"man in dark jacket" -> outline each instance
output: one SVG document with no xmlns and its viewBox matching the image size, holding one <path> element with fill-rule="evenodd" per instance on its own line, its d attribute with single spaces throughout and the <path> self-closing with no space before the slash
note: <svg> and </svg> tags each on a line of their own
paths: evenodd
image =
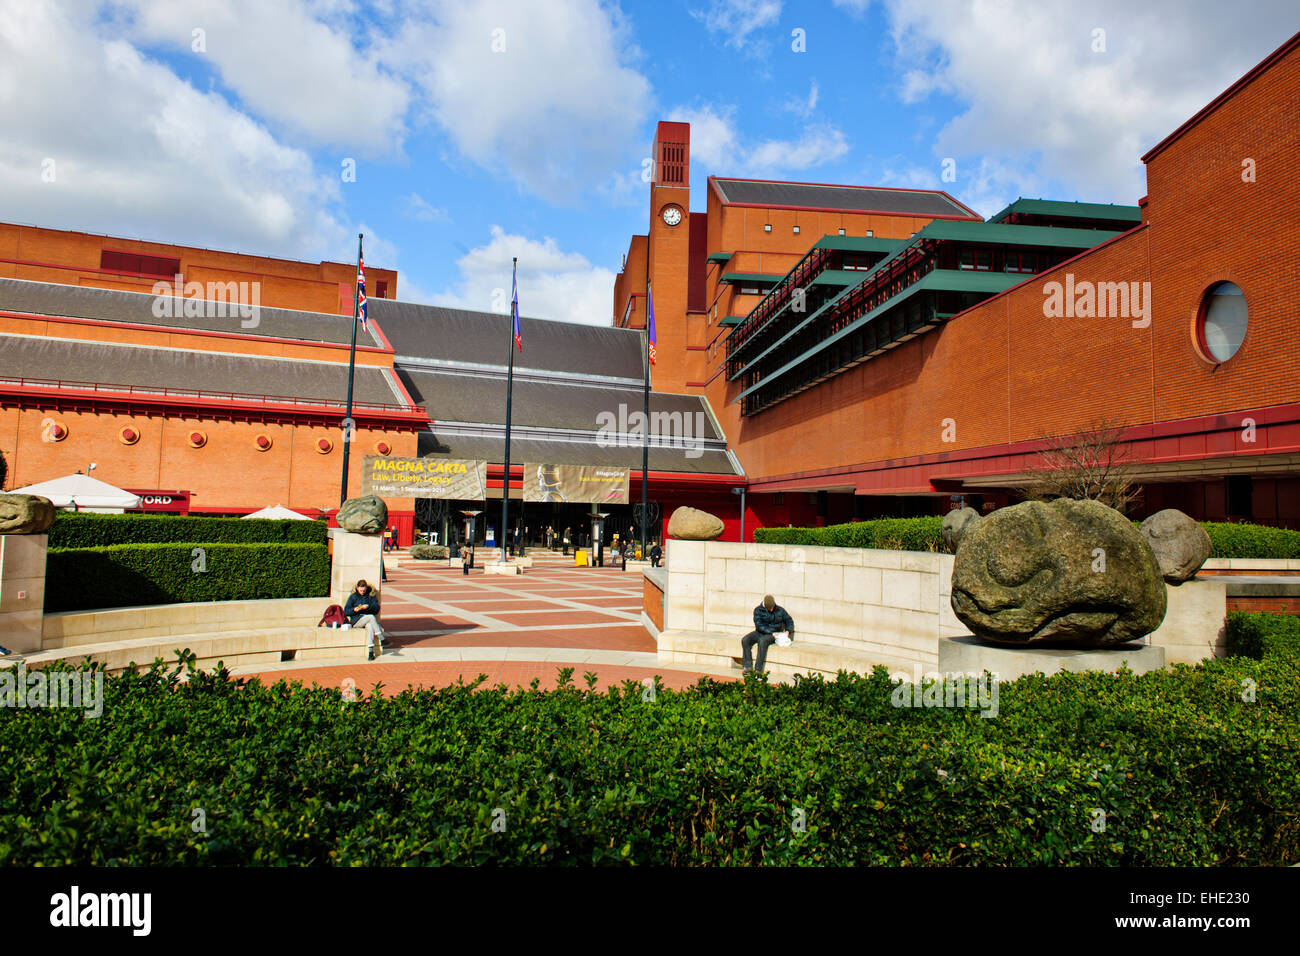
<svg viewBox="0 0 1300 956">
<path fill-rule="evenodd" d="M 741 639 L 743 657 L 740 662 L 742 669 L 746 672 L 753 670 L 763 671 L 768 648 L 776 640 L 775 633 L 785 631 L 793 640 L 794 630 L 793 620 L 786 610 L 775 603 L 773 596 L 769 594 L 765 596 L 762 603 L 754 609 L 753 620 L 756 629 Z M 758 646 L 756 663 L 751 661 L 751 650 L 756 642 Z"/>
<path fill-rule="evenodd" d="M 660 561 L 662 558 L 662 549 L 658 542 L 654 542 L 649 550 L 649 557 L 652 567 L 657 568 L 660 566 Z"/>
<path fill-rule="evenodd" d="M 372 592 L 367 582 L 363 579 L 358 581 L 353 593 L 348 597 L 344 607 L 344 614 L 350 626 L 354 628 L 363 628 L 367 631 L 368 641 L 368 650 L 374 651 L 376 639 L 382 644 L 387 644 L 382 628 L 379 623 L 380 603 L 378 596 Z"/>
</svg>

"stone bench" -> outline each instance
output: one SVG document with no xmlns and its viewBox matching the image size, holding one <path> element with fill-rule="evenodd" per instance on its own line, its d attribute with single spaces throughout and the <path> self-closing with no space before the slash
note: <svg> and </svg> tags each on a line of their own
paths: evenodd
<svg viewBox="0 0 1300 956">
<path fill-rule="evenodd" d="M 300 625 L 198 632 L 70 644 L 23 655 L 26 666 L 32 668 L 60 661 L 76 664 L 88 658 L 103 665 L 111 673 L 119 672 L 133 663 L 144 669 L 160 657 L 171 666 L 177 662 L 176 651 L 188 649 L 195 654 L 200 669 L 212 669 L 220 660 L 228 667 L 302 661 L 346 659 L 361 662 L 367 659 L 367 636 L 364 628 L 333 628 Z"/>
<path fill-rule="evenodd" d="M 785 678 L 798 674 L 821 674 L 831 679 L 841 670 L 868 675 L 876 665 L 883 665 L 893 673 L 902 672 L 911 675 L 920 665 L 918 661 L 862 648 L 836 645 L 801 639 L 797 631 L 791 646 L 783 647 L 773 644 L 768 649 L 765 665 L 771 676 Z M 730 667 L 734 658 L 742 657 L 740 641 L 745 633 L 734 633 L 676 630 L 660 632 L 657 641 L 659 662 L 664 665 L 717 668 Z M 734 673 L 741 674 L 737 666 Z"/>
</svg>

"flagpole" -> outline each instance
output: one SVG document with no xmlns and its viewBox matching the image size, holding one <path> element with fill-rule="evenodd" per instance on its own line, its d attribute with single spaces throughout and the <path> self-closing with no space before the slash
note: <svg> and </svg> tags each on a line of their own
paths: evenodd
<svg viewBox="0 0 1300 956">
<path fill-rule="evenodd" d="M 508 514 L 508 504 L 510 477 L 510 443 L 514 354 L 516 346 L 515 337 L 515 325 L 517 321 L 517 256 L 512 259 L 512 291 L 511 320 L 509 324 L 509 357 L 507 383 L 507 397 L 505 427 L 504 468 L 503 475 L 501 525 L 499 531 L 502 562 L 507 560 L 506 542 Z"/>
<path fill-rule="evenodd" d="M 349 360 L 346 412 L 344 422 L 341 489 L 340 494 L 340 508 L 345 501 L 347 496 L 350 443 L 355 436 L 355 425 L 351 422 L 353 406 L 355 358 L 360 299 L 359 288 L 362 253 L 363 232 L 358 237 L 358 263 L 357 278 L 354 282 L 354 311 Z"/>
<path fill-rule="evenodd" d="M 647 539 L 648 514 L 647 509 L 648 463 L 648 438 L 650 426 L 650 323 L 649 315 L 652 305 L 650 298 L 650 284 L 647 282 L 647 303 L 646 342 L 644 390 L 643 451 L 641 493 L 641 552 L 643 560 L 648 558 Z"/>
</svg>

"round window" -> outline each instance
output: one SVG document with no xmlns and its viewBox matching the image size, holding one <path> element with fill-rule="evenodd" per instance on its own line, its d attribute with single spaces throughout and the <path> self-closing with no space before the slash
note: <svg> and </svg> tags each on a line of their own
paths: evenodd
<svg viewBox="0 0 1300 956">
<path fill-rule="evenodd" d="M 1244 292 L 1232 282 L 1223 281 L 1215 284 L 1207 291 L 1202 304 L 1199 326 L 1199 334 L 1202 348 L 1207 356 L 1218 362 L 1224 362 L 1233 357 L 1241 347 L 1247 330 L 1248 320 L 1248 310 Z"/>
</svg>

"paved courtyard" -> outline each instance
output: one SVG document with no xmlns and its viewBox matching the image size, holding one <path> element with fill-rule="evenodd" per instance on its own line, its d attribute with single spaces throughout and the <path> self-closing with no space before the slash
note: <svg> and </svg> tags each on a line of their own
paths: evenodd
<svg viewBox="0 0 1300 956">
<path fill-rule="evenodd" d="M 572 666 L 574 683 L 584 687 L 583 673 L 595 671 L 601 688 L 659 674 L 665 686 L 680 690 L 704 676 L 735 680 L 735 671 L 679 671 L 658 666 L 655 643 L 641 624 L 642 576 L 639 570 L 620 571 L 617 567 L 574 568 L 572 558 L 538 549 L 529 552 L 535 566 L 515 578 L 487 574 L 478 566 L 465 577 L 456 561 L 413 561 L 405 552 L 398 557 L 402 567 L 390 570 L 382 591 L 382 620 L 391 642 L 380 659 L 369 662 L 322 662 L 308 666 L 292 663 L 234 670 L 239 676 L 256 676 L 268 683 L 283 678 L 335 687 L 350 677 L 362 691 L 381 681 L 389 694 L 408 687 L 441 686 L 486 675 L 488 684 L 528 685 L 535 676 L 543 688 L 554 688 L 559 669 Z"/>
</svg>

